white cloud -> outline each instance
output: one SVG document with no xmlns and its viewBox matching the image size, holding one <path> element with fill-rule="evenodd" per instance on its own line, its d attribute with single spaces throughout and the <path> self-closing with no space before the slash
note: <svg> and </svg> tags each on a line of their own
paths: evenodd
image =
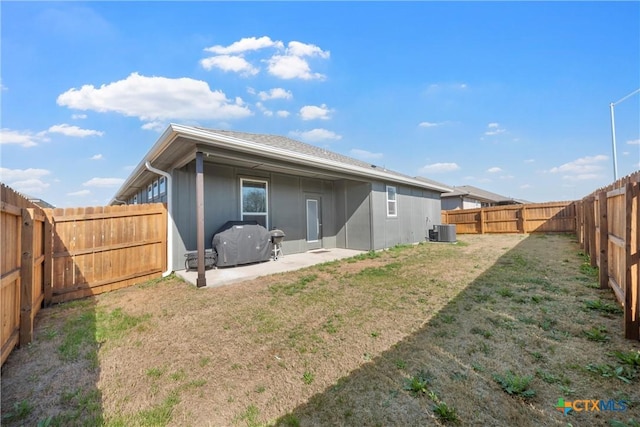
<svg viewBox="0 0 640 427">
<path fill-rule="evenodd" d="M 282 41 L 272 41 L 267 35 L 259 38 L 254 37 L 244 38 L 225 47 L 226 46 L 216 45 L 203 50 L 217 54 L 236 54 L 268 48 L 274 47 L 280 49 L 284 48 Z"/>
<path fill-rule="evenodd" d="M 262 91 L 258 93 L 259 98 L 263 101 L 274 99 L 292 99 L 293 96 L 291 92 L 282 88 L 271 88 L 268 92 Z"/>
<path fill-rule="evenodd" d="M 284 110 L 280 110 L 276 113 L 278 117 L 286 118 L 287 117 L 290 115 L 290 112 Z"/>
<path fill-rule="evenodd" d="M 305 106 L 300 109 L 300 115 L 303 120 L 312 120 L 316 119 L 325 120 L 330 119 L 329 115 L 332 111 L 324 104 L 320 106 Z"/>
<path fill-rule="evenodd" d="M 604 168 L 599 164 L 609 159 L 606 155 L 597 155 L 595 156 L 586 156 L 553 168 L 548 171 L 552 173 L 568 173 L 575 174 L 582 177 L 577 179 L 591 179 L 598 176 L 593 174 L 600 171 Z"/>
<path fill-rule="evenodd" d="M 317 128 L 309 131 L 294 131 L 290 132 L 290 135 L 300 138 L 306 141 L 317 142 L 327 140 L 341 140 L 342 136 L 326 129 Z"/>
<path fill-rule="evenodd" d="M 40 194 L 50 186 L 50 184 L 46 183 L 39 179 L 28 179 L 26 180 L 11 182 L 10 186 L 15 190 L 22 193 L 31 195 Z"/>
<path fill-rule="evenodd" d="M 438 122 L 440 123 L 434 122 L 428 122 L 424 121 L 426 122 L 422 122 L 417 126 L 427 128 L 436 127 L 440 126 L 444 124 L 444 122 Z"/>
<path fill-rule="evenodd" d="M 244 38 L 227 46 L 215 45 L 204 50 L 217 55 L 200 61 L 201 65 L 208 70 L 214 67 L 229 71 L 237 72 L 247 75 L 255 75 L 260 71 L 258 67 L 250 63 L 244 54 L 268 48 L 275 49 L 276 53 L 267 59 L 261 60 L 267 63 L 268 71 L 271 75 L 284 79 L 323 80 L 325 76 L 319 73 L 312 72 L 308 59 L 313 58 L 327 59 L 331 56 L 329 51 L 325 51 L 316 45 L 293 41 L 289 42 L 286 50 L 282 41 L 274 41 L 266 36 L 258 38 L 254 37 Z"/>
<path fill-rule="evenodd" d="M 167 126 L 168 125 L 164 122 L 157 121 L 154 121 L 143 124 L 141 127 L 143 130 L 151 130 L 159 132 L 162 132 Z"/>
<path fill-rule="evenodd" d="M 293 79 L 298 78 L 304 80 L 323 80 L 327 77 L 319 73 L 312 73 L 309 65 L 307 61 L 301 57 L 289 55 L 273 55 L 268 61 L 268 69 L 269 73 L 282 79 Z"/>
<path fill-rule="evenodd" d="M 527 159 L 523 161 L 526 163 L 534 163 L 535 161 L 535 159 Z"/>
<path fill-rule="evenodd" d="M 426 165 L 420 169 L 420 173 L 439 173 L 452 172 L 460 169 L 459 165 L 455 163 L 433 163 L 435 164 Z"/>
<path fill-rule="evenodd" d="M 374 159 L 379 159 L 383 157 L 383 153 L 375 153 L 364 150 L 358 149 L 352 149 L 351 151 L 350 149 L 350 154 L 354 157 L 361 159 L 367 160 Z"/>
<path fill-rule="evenodd" d="M 77 126 L 73 125 L 63 124 L 51 126 L 48 130 L 49 133 L 59 133 L 67 136 L 78 137 L 82 138 L 89 136 L 103 136 L 105 132 L 88 129 L 82 129 Z"/>
<path fill-rule="evenodd" d="M 510 180 L 514 178 L 514 176 L 512 175 L 502 175 L 501 174 L 500 179 L 506 180 Z"/>
<path fill-rule="evenodd" d="M 80 190 L 78 191 L 67 193 L 68 196 L 85 196 L 91 194 L 91 191 L 89 190 Z"/>
<path fill-rule="evenodd" d="M 72 114 L 71 118 L 75 120 L 80 120 L 88 118 L 86 114 Z"/>
<path fill-rule="evenodd" d="M 94 160 L 99 160 L 103 159 L 103 155 L 101 154 L 97 154 L 93 156 L 89 159 Z"/>
<path fill-rule="evenodd" d="M 497 173 L 502 171 L 502 169 L 498 167 L 492 167 L 487 170 L 488 173 Z"/>
<path fill-rule="evenodd" d="M 626 142 L 627 144 L 632 145 L 640 145 L 640 139 L 635 139 L 637 140 L 630 140 Z"/>
<path fill-rule="evenodd" d="M 0 179 L 2 182 L 9 183 L 16 181 L 19 181 L 31 179 L 38 179 L 50 174 L 50 171 L 45 169 L 37 169 L 33 168 L 23 169 L 11 169 L 0 167 Z"/>
<path fill-rule="evenodd" d="M 203 59 L 200 62 L 203 68 L 210 71 L 214 67 L 226 72 L 235 72 L 247 76 L 259 74 L 259 69 L 251 65 L 247 60 L 240 56 L 221 55 L 219 56 L 211 57 Z"/>
<path fill-rule="evenodd" d="M 46 136 L 46 131 L 36 133 L 29 131 L 20 131 L 3 128 L 0 131 L 0 145 L 9 144 L 15 144 L 27 148 L 36 146 L 39 142 L 48 141 L 50 140 Z"/>
<path fill-rule="evenodd" d="M 118 178 L 93 178 L 85 182 L 81 185 L 89 187 L 102 187 L 100 188 L 116 187 L 120 186 L 124 181 L 124 179 Z"/>
<path fill-rule="evenodd" d="M 533 188 L 533 186 L 529 184 L 524 184 L 519 187 L 521 189 L 526 189 Z"/>
<path fill-rule="evenodd" d="M 324 51 L 316 45 L 311 44 L 307 44 L 296 41 L 291 41 L 288 45 L 287 53 L 290 55 L 301 57 L 305 56 L 312 57 L 316 56 L 327 60 L 330 56 L 330 51 Z"/>
<path fill-rule="evenodd" d="M 116 112 L 126 116 L 137 117 L 144 121 L 152 121 L 176 119 L 196 120 L 201 119 L 237 119 L 252 115 L 250 110 L 238 102 L 238 97 L 233 104 L 222 91 L 212 91 L 205 81 L 183 78 L 148 77 L 133 73 L 125 79 L 101 86 L 97 88 L 92 85 L 84 85 L 79 89 L 73 88 L 60 95 L 57 100 L 58 105 L 81 110 L 91 110 L 99 112 Z"/>
<path fill-rule="evenodd" d="M 489 123 L 487 126 L 487 130 L 484 134 L 488 136 L 491 136 L 500 134 L 506 132 L 505 128 L 500 128 L 499 123 L 492 122 L 494 123 Z"/>
</svg>

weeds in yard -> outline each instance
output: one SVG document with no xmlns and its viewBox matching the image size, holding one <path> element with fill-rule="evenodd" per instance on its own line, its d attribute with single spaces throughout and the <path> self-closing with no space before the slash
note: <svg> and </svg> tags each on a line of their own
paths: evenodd
<svg viewBox="0 0 640 427">
<path fill-rule="evenodd" d="M 395 365 L 397 369 L 402 370 L 406 369 L 407 365 L 405 361 L 400 359 L 399 359 L 395 361 Z"/>
<path fill-rule="evenodd" d="M 604 302 L 601 300 L 595 300 L 591 301 L 587 301 L 585 304 L 585 309 L 593 310 L 608 314 L 622 314 L 624 311 L 619 305 L 606 302 Z"/>
<path fill-rule="evenodd" d="M 315 374 L 310 371 L 305 371 L 302 377 L 304 384 L 308 385 L 312 384 L 315 378 Z"/>
<path fill-rule="evenodd" d="M 624 364 L 632 366 L 636 369 L 640 369 L 640 351 L 632 351 L 626 352 L 618 351 L 614 351 L 611 355 L 615 357 Z"/>
<path fill-rule="evenodd" d="M 628 384 L 637 376 L 636 370 L 628 366 L 614 366 L 607 364 L 590 364 L 585 367 L 588 371 L 596 373 L 606 378 L 616 378 Z"/>
<path fill-rule="evenodd" d="M 440 420 L 444 422 L 457 423 L 460 421 L 455 408 L 449 406 L 444 402 L 440 402 L 433 407 L 433 411 Z"/>
<path fill-rule="evenodd" d="M 472 327 L 470 331 L 473 334 L 480 335 L 487 339 L 491 337 L 492 336 L 492 332 L 478 327 Z"/>
<path fill-rule="evenodd" d="M 2 416 L 2 420 L 7 422 L 12 421 L 16 421 L 24 418 L 28 416 L 32 412 L 33 408 L 32 404 L 26 400 L 21 400 L 23 401 L 15 402 L 12 407 L 12 410 Z"/>
<path fill-rule="evenodd" d="M 635 420 L 634 418 L 629 418 L 626 422 L 615 420 L 611 420 L 610 422 L 610 426 L 613 427 L 640 427 L 640 421 Z"/>
<path fill-rule="evenodd" d="M 533 379 L 533 376 L 524 376 L 518 375 L 510 371 L 508 371 L 501 375 L 497 373 L 493 375 L 494 380 L 499 384 L 506 393 L 524 398 L 530 398 L 535 396 L 536 392 L 528 387 Z"/>
<path fill-rule="evenodd" d="M 607 330 L 605 326 L 593 326 L 592 328 L 583 332 L 587 339 L 592 341 L 601 343 L 610 340 L 610 337 L 606 334 Z"/>
<path fill-rule="evenodd" d="M 433 377 L 429 371 L 420 370 L 413 376 L 409 378 L 405 379 L 404 390 L 409 391 L 412 395 L 417 396 L 427 394 L 428 390 L 428 385 L 432 382 Z"/>
</svg>

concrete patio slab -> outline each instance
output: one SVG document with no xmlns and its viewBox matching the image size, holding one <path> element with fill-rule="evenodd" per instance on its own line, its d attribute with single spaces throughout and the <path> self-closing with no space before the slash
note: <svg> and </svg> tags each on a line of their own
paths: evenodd
<svg viewBox="0 0 640 427">
<path fill-rule="evenodd" d="M 215 268 L 206 270 L 205 275 L 207 287 L 217 287 L 245 281 L 272 274 L 296 270 L 310 266 L 340 259 L 352 257 L 364 252 L 364 251 L 336 248 L 330 249 L 321 249 L 300 253 L 281 256 L 276 261 L 272 260 L 263 262 L 232 267 Z M 188 271 L 184 270 L 174 272 L 185 280 L 195 285 L 197 277 L 197 271 L 193 270 Z"/>
</svg>

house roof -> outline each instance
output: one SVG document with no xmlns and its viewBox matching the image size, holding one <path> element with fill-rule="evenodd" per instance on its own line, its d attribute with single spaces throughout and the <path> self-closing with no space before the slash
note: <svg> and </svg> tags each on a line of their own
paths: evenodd
<svg viewBox="0 0 640 427">
<path fill-rule="evenodd" d="M 246 162 L 253 168 L 267 170 L 278 170 L 282 168 L 300 171 L 305 167 L 316 171 L 313 175 L 339 176 L 348 176 L 382 180 L 390 182 L 406 184 L 443 193 L 452 190 L 448 187 L 423 179 L 415 178 L 312 145 L 281 136 L 212 129 L 174 124 L 170 124 L 165 131 L 123 184 L 110 203 L 116 202 L 122 198 L 126 199 L 155 175 L 148 171 L 145 164 L 148 160 L 153 167 L 167 171 L 172 168 L 180 167 L 194 159 L 196 150 L 205 152 L 208 156 L 222 158 L 229 162 Z"/>
<path fill-rule="evenodd" d="M 450 197 L 468 197 L 488 202 L 499 203 L 503 203 L 507 202 L 514 203 L 521 203 L 514 199 L 494 193 L 469 185 L 463 185 L 461 186 L 456 186 L 452 187 L 453 191 L 442 195 L 443 198 Z"/>
</svg>

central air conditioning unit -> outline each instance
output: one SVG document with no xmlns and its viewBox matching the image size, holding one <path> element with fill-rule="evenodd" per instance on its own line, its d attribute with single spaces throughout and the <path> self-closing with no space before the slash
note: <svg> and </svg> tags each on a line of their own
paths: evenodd
<svg viewBox="0 0 640 427">
<path fill-rule="evenodd" d="M 432 230 L 429 230 L 429 240 L 439 242 L 448 242 L 452 243 L 456 242 L 456 225 L 434 225 Z"/>
</svg>

